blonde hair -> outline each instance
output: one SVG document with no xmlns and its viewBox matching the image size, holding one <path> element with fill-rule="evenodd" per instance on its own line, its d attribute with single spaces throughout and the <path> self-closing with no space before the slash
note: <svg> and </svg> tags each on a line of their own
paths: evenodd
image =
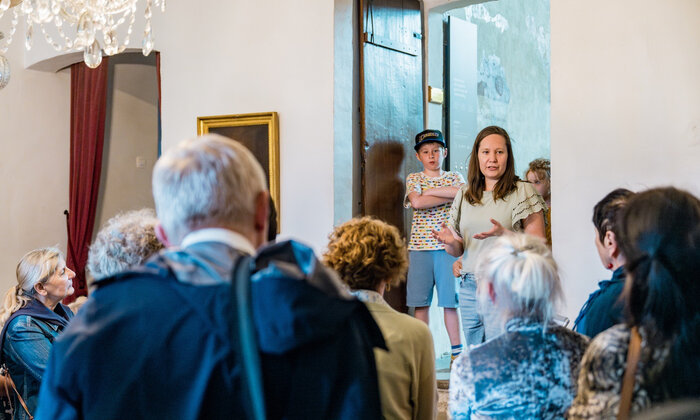
<svg viewBox="0 0 700 420">
<path fill-rule="evenodd" d="M 60 261 L 64 260 L 63 254 L 57 248 L 51 247 L 47 247 L 31 251 L 24 255 L 18 264 L 16 270 L 17 284 L 9 289 L 4 298 L 2 308 L 0 308 L 0 326 L 3 326 L 12 314 L 24 306 L 33 299 L 34 287 L 37 283 L 45 284 L 56 271 Z"/>
<path fill-rule="evenodd" d="M 545 180 L 548 182 L 551 182 L 551 164 L 549 159 L 539 158 L 530 162 L 527 169 L 524 174 L 526 180 L 528 172 L 533 172 L 537 177 L 540 181 Z"/>
<path fill-rule="evenodd" d="M 503 323 L 513 317 L 531 318 L 542 321 L 545 326 L 553 316 L 555 305 L 563 297 L 557 265 L 552 256 L 551 251 L 542 238 L 520 233 L 500 236 L 480 257 L 476 269 L 479 281 L 478 295 L 481 305 L 489 298 L 487 285 L 492 284 L 496 297 L 495 305 Z"/>
<path fill-rule="evenodd" d="M 406 246 L 397 228 L 379 220 L 369 217 L 363 217 L 353 219 L 339 226 L 331 233 L 327 252 L 323 256 L 323 260 L 326 265 L 338 272 L 343 282 L 347 284 L 351 289 L 361 289 L 374 290 L 381 281 L 387 280 L 389 284 L 396 285 L 404 278 L 408 265 Z"/>
</svg>

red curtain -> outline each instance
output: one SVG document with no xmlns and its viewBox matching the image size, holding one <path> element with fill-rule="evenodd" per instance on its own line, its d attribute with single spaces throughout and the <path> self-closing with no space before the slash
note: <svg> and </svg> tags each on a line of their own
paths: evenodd
<svg viewBox="0 0 700 420">
<path fill-rule="evenodd" d="M 85 274 L 89 245 L 92 239 L 102 166 L 108 72 L 108 57 L 104 57 L 100 66 L 95 69 L 91 69 L 81 62 L 71 66 L 70 182 L 69 191 L 69 212 L 67 217 L 68 245 L 67 266 L 76 272 L 74 283 L 75 293 L 64 300 L 67 304 L 79 296 L 87 295 L 87 286 Z"/>
</svg>

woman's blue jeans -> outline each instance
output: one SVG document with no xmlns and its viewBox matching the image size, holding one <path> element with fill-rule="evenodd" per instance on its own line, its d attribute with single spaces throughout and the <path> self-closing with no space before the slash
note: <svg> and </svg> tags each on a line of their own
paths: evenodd
<svg viewBox="0 0 700 420">
<path fill-rule="evenodd" d="M 459 303 L 463 332 L 467 346 L 477 345 L 500 334 L 501 330 L 494 307 L 490 301 L 480 307 L 479 303 L 476 296 L 477 287 L 476 278 L 473 273 L 466 273 L 460 278 Z"/>
</svg>

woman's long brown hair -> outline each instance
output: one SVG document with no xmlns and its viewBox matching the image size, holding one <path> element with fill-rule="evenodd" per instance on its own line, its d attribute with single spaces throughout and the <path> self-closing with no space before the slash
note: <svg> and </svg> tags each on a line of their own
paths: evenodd
<svg viewBox="0 0 700 420">
<path fill-rule="evenodd" d="M 494 187 L 493 194 L 494 200 L 503 199 L 510 193 L 516 189 L 519 178 L 515 173 L 513 155 L 510 137 L 505 129 L 497 126 L 488 126 L 480 131 L 475 140 L 469 161 L 467 180 L 468 187 L 464 196 L 471 205 L 481 204 L 481 200 L 485 189 L 485 179 L 480 169 L 478 155 L 479 147 L 481 142 L 485 137 L 495 134 L 502 136 L 505 140 L 508 156 L 506 164 L 506 170 Z"/>
</svg>

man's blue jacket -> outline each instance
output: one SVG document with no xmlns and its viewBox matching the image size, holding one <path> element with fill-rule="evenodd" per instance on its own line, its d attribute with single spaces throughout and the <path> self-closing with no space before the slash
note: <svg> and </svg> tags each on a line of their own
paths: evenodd
<svg viewBox="0 0 700 420">
<path fill-rule="evenodd" d="M 224 244 L 213 242 L 195 244 L 183 250 L 167 250 L 154 257 L 144 267 L 99 281 L 97 288 L 66 330 L 55 342 L 40 392 L 37 419 L 235 419 L 248 417 L 242 391 L 241 368 L 232 339 L 230 320 L 231 297 L 230 274 L 233 263 L 242 254 Z M 283 242 L 261 251 L 255 259 L 256 268 L 251 280 L 251 303 L 261 363 L 267 419 L 372 419 L 381 417 L 373 347 L 385 348 L 381 333 L 363 304 L 351 298 L 340 285 L 336 276 L 318 262 L 309 248 L 294 242 Z"/>
</svg>

